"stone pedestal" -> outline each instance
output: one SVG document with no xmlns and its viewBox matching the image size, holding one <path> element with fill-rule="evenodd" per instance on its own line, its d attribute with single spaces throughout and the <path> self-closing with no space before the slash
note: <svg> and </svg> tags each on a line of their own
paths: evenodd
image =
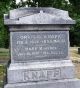
<svg viewBox="0 0 80 88">
<path fill-rule="evenodd" d="M 56 80 L 52 81 L 54 80 L 50 81 L 39 82 L 25 83 L 11 84 L 8 84 L 4 87 L 7 88 L 80 88 L 80 80 L 76 79 L 66 79 L 62 80 Z"/>
<path fill-rule="evenodd" d="M 71 78 L 71 79 L 75 77 L 74 72 L 74 67 L 72 63 L 70 62 L 72 61 L 56 61 L 52 62 L 48 61 L 49 62 L 41 62 L 37 63 L 39 62 L 27 64 L 20 63 L 22 64 L 11 64 L 8 70 L 8 83 L 17 83 L 24 82 L 22 83 L 27 82 L 42 81 L 57 80 L 67 79 Z"/>
<path fill-rule="evenodd" d="M 75 79 L 75 71 L 74 66 L 69 58 L 69 30 L 70 25 L 75 24 L 75 21 L 70 18 L 67 11 L 65 11 L 53 8 L 18 8 L 20 9 L 11 10 L 9 16 L 5 15 L 4 20 L 5 18 L 4 23 L 9 26 L 10 36 L 10 43 L 11 59 L 11 63 L 9 67 L 7 69 L 7 84 L 3 87 L 6 88 L 80 88 L 80 81 L 79 79 Z"/>
</svg>

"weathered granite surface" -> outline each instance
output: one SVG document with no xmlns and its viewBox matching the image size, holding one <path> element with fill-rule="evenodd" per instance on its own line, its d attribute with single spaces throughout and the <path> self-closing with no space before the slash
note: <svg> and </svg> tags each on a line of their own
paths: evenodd
<svg viewBox="0 0 80 88">
<path fill-rule="evenodd" d="M 39 25 L 13 25 L 9 26 L 9 30 L 10 32 L 14 32 L 18 31 L 16 32 L 25 31 L 38 31 L 36 32 L 41 31 L 69 31 L 70 30 L 69 26 L 70 27 L 69 25 L 46 25 L 48 24 L 43 25 L 37 24 Z"/>
<path fill-rule="evenodd" d="M 43 62 L 39 62 L 29 63 L 31 64 L 27 63 L 29 64 L 25 63 L 19 63 L 11 64 L 9 68 L 8 69 L 8 83 L 18 83 L 23 82 L 21 83 L 28 82 L 32 82 L 36 81 L 34 82 L 43 81 L 57 80 L 68 79 L 75 78 L 74 69 L 74 67 L 70 60 L 66 60 L 62 61 L 53 61 Z"/>
<path fill-rule="evenodd" d="M 66 79 L 62 80 L 57 80 L 53 81 L 55 80 L 51 81 L 38 82 L 34 82 L 32 83 L 33 82 L 29 83 L 24 83 L 12 84 L 8 84 L 4 87 L 7 88 L 80 88 L 80 80 L 76 79 Z"/>
<path fill-rule="evenodd" d="M 5 13 L 4 20 L 5 25 L 8 25 L 10 33 L 10 43 L 11 59 L 11 63 L 7 70 L 7 84 L 3 87 L 6 88 L 80 88 L 80 80 L 76 79 L 75 80 L 75 76 L 74 67 L 72 63 L 69 59 L 70 59 L 69 50 L 69 30 L 71 25 L 76 23 L 75 22 L 75 21 L 70 18 L 68 14 L 68 11 L 61 10 L 53 8 L 27 8 L 23 7 L 25 8 L 14 9 L 16 10 L 11 10 L 9 14 L 10 15 L 6 14 Z"/>
<path fill-rule="evenodd" d="M 68 11 L 61 10 L 53 8 L 22 8 L 18 9 L 12 10 L 10 12 L 9 18 L 6 18 L 9 16 L 5 15 L 4 19 L 5 18 L 4 22 L 6 23 L 4 24 L 11 25 L 15 25 L 28 24 L 26 25 L 31 24 L 73 24 L 76 22 L 70 18 L 68 14 Z"/>
<path fill-rule="evenodd" d="M 37 31 L 39 32 L 35 31 L 25 32 L 21 31 L 23 32 L 12 32 L 10 33 L 11 39 L 11 61 L 12 63 L 17 62 L 17 63 L 19 62 L 23 63 L 22 62 L 26 63 L 24 62 L 34 61 L 32 62 L 38 61 L 53 60 L 62 60 L 69 59 L 69 57 L 67 56 L 69 56 L 68 52 L 69 40 L 68 35 L 69 37 L 68 31 Z"/>
</svg>

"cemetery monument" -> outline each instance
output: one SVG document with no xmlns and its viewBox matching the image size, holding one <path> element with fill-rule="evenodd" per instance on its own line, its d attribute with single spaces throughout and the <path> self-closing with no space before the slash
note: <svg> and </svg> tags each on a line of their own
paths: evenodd
<svg viewBox="0 0 80 88">
<path fill-rule="evenodd" d="M 75 22 L 75 21 L 70 18 L 68 12 L 68 11 L 61 10 L 53 8 L 34 8 L 30 8 L 22 7 L 24 8 L 20 8 L 12 10 L 7 14 L 4 15 L 4 24 L 8 26 L 9 27 L 10 37 L 10 54 L 11 62 L 9 66 L 8 68 L 7 66 L 7 84 L 3 87 L 6 88 L 80 88 L 80 80 L 76 78 L 75 77 L 75 71 L 74 66 L 71 61 L 70 59 L 69 48 L 70 43 L 69 40 L 69 34 L 70 26 L 76 23 Z"/>
</svg>

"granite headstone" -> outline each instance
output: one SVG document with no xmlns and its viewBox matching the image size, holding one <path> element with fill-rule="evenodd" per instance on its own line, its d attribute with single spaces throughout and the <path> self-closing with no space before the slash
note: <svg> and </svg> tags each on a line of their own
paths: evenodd
<svg viewBox="0 0 80 88">
<path fill-rule="evenodd" d="M 69 30 L 71 25 L 76 23 L 75 22 L 75 21 L 70 18 L 67 11 L 57 9 L 53 8 L 28 8 L 24 7 L 22 8 L 11 10 L 9 14 L 5 14 L 4 19 L 4 24 L 7 25 L 8 25 L 10 33 L 10 41 L 11 61 L 10 65 L 7 69 L 7 84 L 3 87 L 6 88 L 80 88 L 80 81 L 79 79 L 75 79 L 74 65 L 72 63 L 70 59 L 69 52 Z"/>
</svg>

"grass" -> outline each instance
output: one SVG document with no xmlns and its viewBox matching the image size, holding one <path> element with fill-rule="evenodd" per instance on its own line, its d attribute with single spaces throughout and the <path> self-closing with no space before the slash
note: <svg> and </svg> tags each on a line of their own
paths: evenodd
<svg viewBox="0 0 80 88">
<path fill-rule="evenodd" d="M 6 69 L 4 69 L 4 65 L 3 65 L 5 61 L 6 63 L 9 59 L 9 49 L 6 49 L 0 48 L 0 88 L 2 88 L 3 84 L 3 81 L 5 74 Z"/>
<path fill-rule="evenodd" d="M 9 49 L 6 49 L 0 48 L 0 62 L 7 61 L 9 58 Z"/>
<path fill-rule="evenodd" d="M 78 54 L 78 47 L 70 47 L 70 57 L 73 62 L 75 66 L 76 77 L 79 78 L 80 78 L 80 54 Z M 4 61 L 2 62 L 7 61 L 9 60 L 9 50 L 7 49 L 0 48 L 0 62 Z M 5 72 L 7 70 L 5 70 L 3 65 L 0 65 L 0 88 L 2 88 L 3 82 L 3 76 L 4 78 Z"/>
<path fill-rule="evenodd" d="M 72 61 L 75 62 L 80 62 L 80 54 L 78 54 L 78 47 L 70 47 L 70 56 Z"/>
<path fill-rule="evenodd" d="M 78 48 L 80 47 L 70 47 L 70 55 L 71 59 L 73 62 L 75 66 L 75 73 L 77 78 L 80 78 L 80 54 L 78 54 Z"/>
<path fill-rule="evenodd" d="M 0 88 L 2 88 L 3 84 L 3 80 L 5 75 L 5 70 L 3 65 L 0 65 Z"/>
<path fill-rule="evenodd" d="M 9 49 L 6 49 L 0 48 L 0 56 L 8 56 L 9 54 Z"/>
</svg>

